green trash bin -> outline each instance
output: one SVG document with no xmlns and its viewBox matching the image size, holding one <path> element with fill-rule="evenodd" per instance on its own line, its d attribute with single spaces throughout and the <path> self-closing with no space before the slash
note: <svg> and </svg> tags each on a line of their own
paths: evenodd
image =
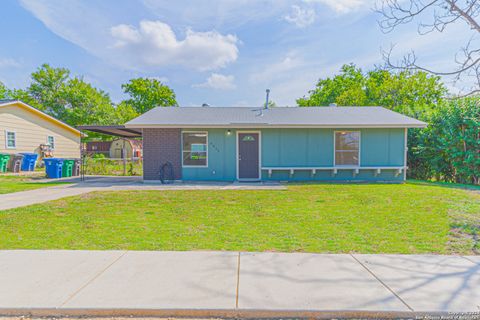
<svg viewBox="0 0 480 320">
<path fill-rule="evenodd" d="M 72 175 L 73 168 L 75 163 L 75 160 L 71 159 L 64 159 L 63 163 L 62 172 L 62 177 L 71 177 Z"/>
<path fill-rule="evenodd" d="M 10 154 L 6 154 L 0 153 L 0 172 L 6 172 L 7 170 L 7 166 L 10 158 Z"/>
</svg>

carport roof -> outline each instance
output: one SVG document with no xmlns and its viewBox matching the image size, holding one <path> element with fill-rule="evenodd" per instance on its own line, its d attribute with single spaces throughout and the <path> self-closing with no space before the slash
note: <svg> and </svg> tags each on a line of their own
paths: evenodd
<svg viewBox="0 0 480 320">
<path fill-rule="evenodd" d="M 76 127 L 80 130 L 85 131 L 89 131 L 109 135 L 127 138 L 141 137 L 142 133 L 141 129 L 126 128 L 124 125 L 111 125 L 107 126 L 97 125 L 84 125 Z"/>
<path fill-rule="evenodd" d="M 327 128 L 418 128 L 425 127 L 426 123 L 381 107 L 274 107 L 266 109 L 260 108 L 236 107 L 157 107 L 130 121 L 125 124 L 126 128 L 211 128 L 220 127 L 243 128 L 265 128 L 272 127 L 276 128 L 289 127 L 306 128 L 310 127 Z"/>
</svg>

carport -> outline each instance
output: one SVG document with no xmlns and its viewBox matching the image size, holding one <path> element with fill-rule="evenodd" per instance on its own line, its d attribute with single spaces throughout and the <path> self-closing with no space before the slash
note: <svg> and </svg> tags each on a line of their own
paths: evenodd
<svg viewBox="0 0 480 320">
<path fill-rule="evenodd" d="M 141 129 L 135 129 L 127 128 L 123 125 L 84 125 L 80 126 L 77 126 L 77 129 L 83 132 L 88 131 L 97 133 L 121 138 L 123 141 L 122 155 L 123 165 L 123 174 L 126 175 L 126 167 L 127 163 L 125 145 L 126 139 L 133 138 L 137 138 L 142 137 L 142 133 Z M 83 143 L 81 143 L 81 155 L 82 159 L 81 166 L 81 179 L 85 181 L 85 172 L 86 168 L 85 164 L 85 160 L 87 153 Z"/>
</svg>

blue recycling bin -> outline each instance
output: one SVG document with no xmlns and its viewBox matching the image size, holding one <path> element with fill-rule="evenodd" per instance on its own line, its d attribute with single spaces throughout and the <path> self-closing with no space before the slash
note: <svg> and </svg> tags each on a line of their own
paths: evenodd
<svg viewBox="0 0 480 320">
<path fill-rule="evenodd" d="M 23 171 L 34 171 L 36 162 L 37 160 L 38 154 L 34 153 L 22 153 L 20 154 L 24 155 L 22 162 L 21 169 Z"/>
<path fill-rule="evenodd" d="M 48 178 L 61 178 L 62 176 L 63 159 L 59 158 L 44 158 L 43 160 L 45 164 L 46 174 Z"/>
</svg>

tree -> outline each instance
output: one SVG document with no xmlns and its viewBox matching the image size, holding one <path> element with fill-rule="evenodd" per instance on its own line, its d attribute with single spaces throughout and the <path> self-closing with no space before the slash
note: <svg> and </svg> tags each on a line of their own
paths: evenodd
<svg viewBox="0 0 480 320">
<path fill-rule="evenodd" d="M 131 105 L 126 103 L 122 101 L 121 103 L 116 106 L 116 111 L 115 109 L 116 115 L 117 120 L 118 118 L 119 124 L 123 124 L 139 116 L 139 114 Z"/>
<path fill-rule="evenodd" d="M 445 89 L 438 76 L 431 76 L 424 72 L 401 71 L 396 73 L 391 71 L 378 69 L 365 73 L 354 65 L 350 64 L 342 67 L 340 73 L 332 78 L 320 79 L 317 84 L 315 89 L 310 91 L 308 96 L 297 100 L 298 106 L 327 106 L 333 103 L 343 106 L 383 106 L 392 110 L 417 117 L 422 117 L 423 113 L 428 112 L 434 108 L 446 93 Z"/>
<path fill-rule="evenodd" d="M 8 90 L 6 86 L 0 81 L 0 99 L 8 99 Z"/>
<path fill-rule="evenodd" d="M 368 104 L 368 100 L 365 92 L 366 78 L 361 69 L 357 68 L 352 64 L 348 65 L 343 65 L 338 76 L 337 74 L 332 78 L 320 79 L 317 84 L 314 90 L 309 91 L 309 96 L 298 99 L 297 102 L 299 106 L 327 106 L 334 103 L 341 105 L 357 105 L 362 106 Z"/>
<path fill-rule="evenodd" d="M 29 96 L 33 98 L 38 104 L 43 106 L 43 110 L 49 114 L 61 120 L 65 120 L 66 114 L 65 103 L 62 99 L 63 90 L 64 90 L 68 79 L 70 75 L 70 71 L 65 68 L 52 68 L 49 64 L 44 64 L 31 74 L 32 81 L 27 90 Z"/>
<path fill-rule="evenodd" d="M 122 89 L 131 97 L 123 102 L 130 105 L 135 109 L 137 113 L 141 114 L 157 106 L 177 106 L 176 96 L 173 90 L 156 79 L 146 78 L 135 78 L 137 79 L 132 79 L 127 83 L 122 85 Z"/>
<path fill-rule="evenodd" d="M 8 98 L 10 99 L 19 100 L 42 111 L 46 111 L 45 110 L 44 106 L 31 96 L 29 92 L 23 89 L 13 89 L 15 90 L 10 90 L 8 93 Z"/>
<path fill-rule="evenodd" d="M 423 173 L 427 179 L 435 178 L 437 180 L 461 183 L 465 183 L 480 184 L 480 98 L 463 98 L 443 102 L 432 114 L 429 120 L 430 125 L 421 133 L 418 143 L 414 150 L 417 159 L 421 159 L 423 163 L 428 163 L 429 167 Z"/>
<path fill-rule="evenodd" d="M 16 99 L 21 100 L 43 111 L 52 116 L 73 126 L 88 124 L 112 124 L 117 123 L 120 118 L 113 105 L 108 94 L 103 91 L 96 88 L 79 77 L 71 78 L 69 69 L 63 68 L 54 68 L 47 64 L 44 64 L 31 74 L 32 82 L 26 90 L 18 89 L 10 92 L 10 97 Z"/>
<path fill-rule="evenodd" d="M 480 1 L 476 0 L 432 0 L 428 1 L 418 0 L 379 0 L 376 7 L 376 11 L 381 14 L 382 18 L 379 22 L 380 26 L 384 32 L 391 32 L 400 25 L 410 23 L 415 20 L 419 20 L 418 25 L 418 32 L 423 35 L 433 32 L 444 32 L 448 26 L 455 23 L 463 23 L 472 30 L 472 34 L 465 33 L 460 35 L 465 37 L 465 45 L 455 57 L 455 61 L 458 65 L 456 69 L 448 70 L 433 70 L 419 64 L 416 54 L 414 51 L 404 56 L 400 62 L 394 62 L 391 57 L 393 48 L 383 54 L 386 62 L 386 66 L 391 69 L 423 71 L 433 74 L 443 76 L 453 76 L 454 82 L 473 77 L 475 84 L 470 88 L 466 90 L 465 95 L 469 95 L 480 92 L 480 49 L 477 42 L 472 40 L 480 33 L 480 23 L 477 21 L 480 13 Z"/>
<path fill-rule="evenodd" d="M 91 124 L 105 125 L 117 123 L 117 114 L 108 94 L 103 91 L 93 87 L 91 84 L 87 83 L 81 78 L 74 78 L 67 81 L 67 82 L 59 93 L 59 101 L 62 101 L 64 110 L 62 120 L 74 126 L 80 125 Z"/>
</svg>

